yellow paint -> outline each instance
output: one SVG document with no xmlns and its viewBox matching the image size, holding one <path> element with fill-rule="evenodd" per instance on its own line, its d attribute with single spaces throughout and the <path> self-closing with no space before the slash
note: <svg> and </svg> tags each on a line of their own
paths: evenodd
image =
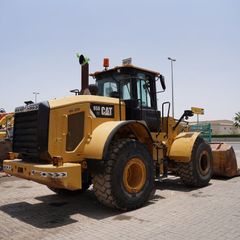
<svg viewBox="0 0 240 240">
<path fill-rule="evenodd" d="M 186 162 L 191 160 L 191 154 L 194 143 L 199 133 L 179 133 L 184 129 L 179 125 L 174 131 L 173 128 L 176 122 L 172 117 L 164 118 L 160 133 L 148 133 L 145 121 L 126 121 L 125 118 L 125 104 L 121 101 L 121 113 L 120 115 L 119 99 L 89 95 L 81 95 L 68 97 L 58 100 L 50 100 L 49 103 L 50 108 L 49 123 L 48 150 L 51 158 L 56 157 L 61 157 L 63 161 L 63 166 L 56 167 L 51 164 L 40 164 L 28 163 L 16 160 L 4 160 L 4 166 L 6 172 L 15 176 L 31 180 L 56 188 L 64 188 L 73 190 L 81 188 L 82 181 L 81 177 L 82 167 L 80 163 L 89 159 L 94 159 L 99 160 L 103 159 L 103 152 L 107 142 L 113 131 L 118 132 L 118 137 L 123 138 L 132 137 L 145 144 L 153 159 L 158 161 L 162 173 L 163 169 L 163 160 L 166 156 L 178 162 Z M 128 192 L 139 192 L 143 186 L 146 178 L 144 167 L 139 163 L 140 159 L 134 159 L 127 166 L 124 175 L 124 185 Z M 68 133 L 68 119 L 71 114 L 75 114 L 80 112 L 84 112 L 84 121 L 83 138 L 73 151 L 66 151 L 66 140 Z M 114 106 L 114 117 L 110 118 L 98 118 L 91 112 L 90 103 L 112 105 Z M 67 172 L 67 177 L 58 178 L 44 177 L 40 174 L 43 172 L 50 173 L 63 172 Z M 135 169 L 139 174 L 134 175 Z M 120 127 L 123 122 L 127 124 Z M 133 178 L 128 177 L 132 174 Z M 138 179 L 138 175 L 142 175 Z"/>
<path fill-rule="evenodd" d="M 8 113 L 7 115 L 3 116 L 0 120 L 0 126 L 8 127 L 12 127 L 13 125 L 14 117 L 14 113 Z"/>
<path fill-rule="evenodd" d="M 66 106 L 73 107 L 74 104 L 79 103 L 77 104 L 86 103 L 97 103 L 102 104 L 100 103 L 111 104 L 119 104 L 119 99 L 115 98 L 106 97 L 91 95 L 78 95 L 76 96 L 71 96 L 65 97 L 61 99 L 56 99 L 50 100 L 48 101 L 51 109 L 56 108 L 63 108 Z"/>
<path fill-rule="evenodd" d="M 138 158 L 131 158 L 127 163 L 124 169 L 123 176 L 123 183 L 126 190 L 130 193 L 137 193 L 141 191 L 144 186 L 146 182 L 146 168 L 142 160 Z"/>
<path fill-rule="evenodd" d="M 106 121 L 94 129 L 91 135 L 89 135 L 88 140 L 85 145 L 84 152 L 84 157 L 88 159 L 99 159 L 99 160 L 103 158 L 103 151 L 107 140 L 109 136 L 114 130 L 115 129 L 119 127 L 119 125 L 123 123 L 125 121 Z M 126 134 L 126 130 L 135 136 L 138 140 L 146 145 L 151 155 L 153 151 L 153 149 L 152 142 L 150 136 L 148 135 L 146 130 L 142 122 L 126 122 L 126 125 L 122 126 L 119 130 L 118 128 L 118 133 L 120 138 L 124 138 L 128 137 Z"/>
<path fill-rule="evenodd" d="M 119 122 L 120 116 L 119 100 L 115 98 L 102 97 L 89 95 L 83 95 L 77 96 L 68 97 L 58 100 L 53 100 L 49 101 L 50 108 L 49 131 L 49 135 L 48 150 L 51 157 L 57 156 L 61 156 L 63 158 L 63 162 L 78 162 L 83 160 L 92 156 L 91 152 L 86 151 L 90 143 L 94 143 L 94 148 L 99 148 L 95 146 L 102 146 L 105 142 L 101 141 L 104 139 L 105 132 L 104 134 L 105 123 L 110 124 L 108 128 L 112 129 L 111 122 Z M 68 131 L 67 126 L 68 120 L 68 116 L 72 114 L 78 113 L 79 112 L 84 112 L 84 135 L 82 141 L 78 145 L 73 151 L 66 151 L 66 139 Z M 114 105 L 114 118 L 97 118 L 93 116 L 90 110 L 90 103 L 103 104 L 107 104 Z M 125 104 L 121 102 L 121 113 L 122 119 L 125 119 Z M 95 141 L 95 133 L 100 129 L 100 141 L 98 138 L 96 143 Z M 93 155 L 100 159 L 103 155 L 99 153 Z M 103 150 L 103 147 L 100 149 Z M 102 134 L 103 138 L 101 138 Z M 101 127 L 99 126 L 104 125 Z"/>
<path fill-rule="evenodd" d="M 0 139 L 5 139 L 7 135 L 6 130 L 0 130 Z"/>
<path fill-rule="evenodd" d="M 123 121 L 120 121 L 120 116 L 119 99 L 95 96 L 73 96 L 62 99 L 49 101 L 50 108 L 49 123 L 48 150 L 51 158 L 56 157 L 61 157 L 63 161 L 63 166 L 56 167 L 51 164 L 45 164 L 27 163 L 17 159 L 9 160 L 4 160 L 4 168 L 5 172 L 18 177 L 27 179 L 56 188 L 64 188 L 73 190 L 81 188 L 81 162 L 87 159 L 102 159 L 103 155 L 103 151 L 107 140 L 112 131 L 125 121 L 125 104 L 121 102 L 121 117 Z M 66 151 L 66 139 L 68 132 L 68 116 L 80 112 L 84 112 L 84 131 L 83 138 L 73 151 Z M 125 135 L 129 132 L 142 142 L 146 144 L 152 155 L 152 145 L 151 138 L 148 134 L 145 126 L 143 122 L 127 122 L 127 126 L 122 127 L 119 134 L 123 137 L 128 137 Z M 114 118 L 97 118 L 90 112 L 90 103 L 103 104 L 109 104 L 114 105 Z M 67 172 L 67 177 L 58 178 L 46 177 L 41 176 L 41 172 L 51 173 L 62 172 Z"/>
<path fill-rule="evenodd" d="M 200 133 L 196 132 L 182 132 L 184 133 L 180 133 L 174 140 L 171 146 L 170 147 L 169 158 L 176 161 L 177 162 L 189 162 L 191 159 L 191 155 L 193 146 L 197 137 L 198 137 Z"/>
<path fill-rule="evenodd" d="M 14 176 L 34 181 L 43 184 L 47 185 L 54 188 L 63 188 L 71 190 L 76 190 L 82 188 L 81 170 L 81 164 L 75 163 L 66 163 L 62 166 L 56 167 L 51 164 L 44 164 L 28 163 L 24 162 L 19 159 L 13 160 L 5 160 L 3 163 L 3 168 L 5 172 Z M 50 175 L 56 173 L 67 173 L 66 177 L 51 177 Z M 46 173 L 47 176 L 42 176 Z"/>
<path fill-rule="evenodd" d="M 0 139 L 4 139 L 8 136 L 7 131 L 7 130 L 12 128 L 14 123 L 14 113 L 8 113 L 7 115 L 3 116 L 0 120 Z"/>
<path fill-rule="evenodd" d="M 204 109 L 196 107 L 192 107 L 191 110 L 194 114 L 203 115 L 204 115 Z"/>
<path fill-rule="evenodd" d="M 51 107 L 49 125 L 49 135 L 48 150 L 51 157 L 60 156 L 63 158 L 63 162 L 78 162 L 87 159 L 102 159 L 104 147 L 108 137 L 115 127 L 121 124 L 119 110 L 119 99 L 105 97 L 82 95 L 80 96 L 76 96 L 70 97 L 65 100 L 53 100 L 49 103 Z M 66 151 L 66 145 L 67 127 L 68 115 L 78 112 L 85 112 L 84 127 L 84 137 L 77 147 L 72 151 Z M 114 105 L 114 118 L 95 118 L 90 111 L 90 103 L 103 104 L 110 104 Z M 141 142 L 146 143 L 152 155 L 152 144 L 144 126 L 145 123 L 141 123 L 129 123 L 128 126 L 138 139 Z M 125 104 L 122 102 L 121 111 L 122 120 L 125 120 Z M 62 101 L 65 102 L 65 106 L 59 107 L 63 104 Z"/>
<path fill-rule="evenodd" d="M 88 140 L 85 145 L 83 155 L 84 153 L 85 158 L 94 159 L 102 159 L 103 154 L 103 150 L 106 142 L 109 135 L 115 127 L 116 128 L 119 124 L 123 123 L 120 121 L 109 121 L 105 122 L 96 127 L 88 138 Z"/>
</svg>

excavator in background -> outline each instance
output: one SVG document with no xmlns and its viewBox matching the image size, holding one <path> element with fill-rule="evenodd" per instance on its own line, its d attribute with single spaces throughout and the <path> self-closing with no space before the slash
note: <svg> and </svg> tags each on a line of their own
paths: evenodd
<svg viewBox="0 0 240 240">
<path fill-rule="evenodd" d="M 163 102 L 160 111 L 157 105 L 157 85 L 165 91 L 165 79 L 160 73 L 133 65 L 129 59 L 119 66 L 109 69 L 109 59 L 104 59 L 104 70 L 90 74 L 95 80 L 97 84 L 89 85 L 88 59 L 82 55 L 78 58 L 82 69 L 82 90 L 72 90 L 76 95 L 59 99 L 55 99 L 16 108 L 14 117 L 13 150 L 3 164 L 3 168 L 6 173 L 43 184 L 58 194 L 83 193 L 93 184 L 93 190 L 98 200 L 104 205 L 122 210 L 130 210 L 138 208 L 144 205 L 154 193 L 155 180 L 166 178 L 169 173 L 178 175 L 182 182 L 189 187 L 202 187 L 207 186 L 215 170 L 215 168 L 221 176 L 230 170 L 219 165 L 237 161 L 232 147 L 222 149 L 222 145 L 211 146 L 202 138 L 198 132 L 188 132 L 182 121 L 193 116 L 194 112 L 186 109 L 179 120 L 169 116 L 171 102 Z M 237 165 L 230 165 L 235 168 L 230 175 L 234 176 L 237 172 Z"/>
</svg>

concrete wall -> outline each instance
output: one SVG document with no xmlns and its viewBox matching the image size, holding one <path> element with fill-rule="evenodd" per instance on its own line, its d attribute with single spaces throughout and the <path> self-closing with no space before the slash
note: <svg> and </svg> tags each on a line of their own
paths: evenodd
<svg viewBox="0 0 240 240">
<path fill-rule="evenodd" d="M 212 134 L 215 135 L 221 135 L 236 134 L 240 134 L 240 129 L 236 128 L 234 125 L 226 124 L 219 124 L 211 123 Z"/>
</svg>

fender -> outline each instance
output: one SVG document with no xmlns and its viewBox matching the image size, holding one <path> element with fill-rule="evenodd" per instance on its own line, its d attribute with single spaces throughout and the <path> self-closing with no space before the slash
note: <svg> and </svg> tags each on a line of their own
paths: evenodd
<svg viewBox="0 0 240 240">
<path fill-rule="evenodd" d="M 108 150 L 114 137 L 118 134 L 118 138 L 126 138 L 130 136 L 135 138 L 142 143 L 146 144 L 148 150 L 152 155 L 153 147 L 153 141 L 149 130 L 143 122 L 131 120 L 132 121 L 110 121 L 103 123 L 94 129 L 94 130 L 89 138 L 89 140 L 86 144 L 84 150 L 84 156 L 86 159 L 105 160 L 107 157 Z"/>
<path fill-rule="evenodd" d="M 199 132 L 185 132 L 178 134 L 176 138 L 174 140 L 171 146 L 169 154 L 169 158 L 177 162 L 190 162 L 191 160 L 191 156 L 193 147 L 195 142 L 197 138 L 200 134 Z"/>
</svg>

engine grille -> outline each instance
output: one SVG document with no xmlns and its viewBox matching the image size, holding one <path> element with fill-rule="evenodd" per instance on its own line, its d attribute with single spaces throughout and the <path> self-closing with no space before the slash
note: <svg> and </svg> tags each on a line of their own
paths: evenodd
<svg viewBox="0 0 240 240">
<path fill-rule="evenodd" d="M 49 111 L 49 106 L 47 102 L 43 102 L 38 104 L 32 104 L 25 107 L 20 107 L 15 109 L 14 129 L 13 138 L 13 151 L 19 153 L 20 153 L 24 156 L 28 156 L 42 158 L 44 152 L 46 152 L 48 147 L 48 133 Z"/>
</svg>

